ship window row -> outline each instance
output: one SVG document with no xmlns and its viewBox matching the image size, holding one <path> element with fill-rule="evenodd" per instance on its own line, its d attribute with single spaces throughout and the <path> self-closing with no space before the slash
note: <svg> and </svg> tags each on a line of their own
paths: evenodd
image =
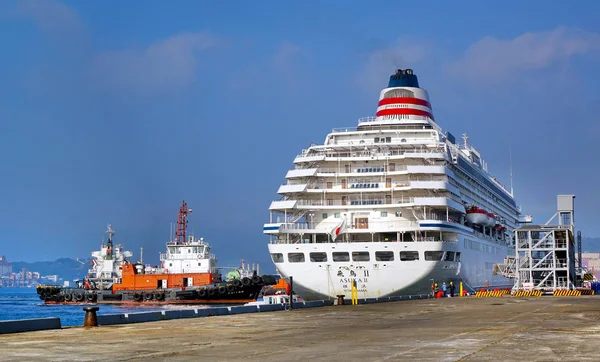
<svg viewBox="0 0 600 362">
<path fill-rule="evenodd" d="M 459 157 L 458 163 L 465 171 L 460 170 L 463 174 L 467 175 L 470 179 L 478 181 L 477 183 L 481 184 L 494 191 L 494 193 L 487 190 L 485 191 L 492 197 L 497 197 L 499 201 L 503 201 L 512 207 L 516 207 L 516 204 L 513 199 L 512 199 L 502 191 L 493 183 L 484 176 L 479 173 L 466 161 L 460 158 Z"/>
<path fill-rule="evenodd" d="M 356 171 L 358 173 L 377 172 L 383 172 L 385 171 L 385 167 L 374 167 L 376 168 L 371 167 L 369 168 L 357 168 Z M 390 170 L 388 171 L 393 172 L 395 171 L 395 166 L 391 166 L 393 164 L 390 164 Z"/>
<path fill-rule="evenodd" d="M 465 238 L 464 241 L 464 246 L 465 248 L 473 250 L 496 255 L 501 253 L 501 248 L 494 246 L 485 244 L 471 239 Z"/>
<path fill-rule="evenodd" d="M 331 260 L 334 262 L 366 262 L 371 261 L 371 253 L 367 251 L 356 251 L 351 253 L 347 252 L 331 252 Z M 424 260 L 429 261 L 460 261 L 461 252 L 445 251 L 424 251 Z M 374 251 L 374 261 L 387 262 L 395 261 L 395 253 L 392 251 Z M 418 251 L 401 251 L 398 256 L 400 261 L 418 261 L 420 256 Z M 329 262 L 328 253 L 324 252 L 309 252 L 309 258 L 310 262 Z M 306 262 L 305 253 L 301 252 L 292 252 L 287 254 L 288 263 L 299 263 Z M 284 257 L 283 253 L 270 253 L 274 263 L 284 263 Z"/>
</svg>

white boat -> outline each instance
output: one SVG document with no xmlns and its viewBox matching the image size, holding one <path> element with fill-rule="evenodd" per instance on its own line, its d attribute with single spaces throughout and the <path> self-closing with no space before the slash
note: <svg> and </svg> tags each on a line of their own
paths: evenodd
<svg viewBox="0 0 600 362">
<path fill-rule="evenodd" d="M 360 298 L 429 293 L 433 282 L 463 282 L 465 289 L 472 290 L 484 287 L 512 287 L 512 280 L 493 274 L 494 265 L 512 253 L 512 231 L 517 225 L 520 213 L 511 192 L 489 174 L 487 164 L 476 149 L 467 142 L 468 137 L 463 134 L 463 143 L 458 145 L 452 133 L 444 132 L 435 121 L 427 91 L 419 86 L 417 76 L 409 69 L 398 71 L 390 77 L 388 86 L 381 91 L 376 116 L 359 119 L 357 127 L 335 129 L 327 135 L 323 144 L 313 144 L 294 158 L 295 167 L 286 173 L 287 183 L 278 187 L 281 198 L 270 204 L 270 221 L 264 225 L 264 233 L 270 236 L 269 250 L 277 271 L 284 277 L 293 276 L 296 293 L 306 300 L 335 298 L 339 295 L 351 296 L 351 283 L 356 282 Z M 495 228 L 495 216 L 502 218 L 509 231 Z M 486 211 L 482 213 L 466 213 L 469 205 Z"/>
<path fill-rule="evenodd" d="M 106 243 L 102 242 L 100 250 L 95 251 L 91 253 L 92 259 L 91 266 L 85 279 L 76 281 L 76 285 L 84 283 L 87 288 L 96 289 L 110 289 L 113 283 L 118 283 L 122 277 L 122 266 L 126 263 L 130 263 L 129 259 L 133 254 L 129 251 L 124 251 L 122 244 L 113 245 L 113 238 L 115 233 L 110 224 L 107 227 L 108 239 Z"/>
</svg>

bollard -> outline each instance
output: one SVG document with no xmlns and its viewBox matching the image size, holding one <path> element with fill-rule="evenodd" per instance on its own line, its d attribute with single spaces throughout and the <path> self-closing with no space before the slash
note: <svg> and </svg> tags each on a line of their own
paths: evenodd
<svg viewBox="0 0 600 362">
<path fill-rule="evenodd" d="M 344 305 L 344 299 L 345 295 L 337 295 L 338 300 L 337 301 L 337 305 Z"/>
<path fill-rule="evenodd" d="M 99 309 L 99 307 L 85 307 L 82 309 L 86 312 L 84 322 L 84 327 L 94 327 L 98 326 L 96 313 Z"/>
</svg>

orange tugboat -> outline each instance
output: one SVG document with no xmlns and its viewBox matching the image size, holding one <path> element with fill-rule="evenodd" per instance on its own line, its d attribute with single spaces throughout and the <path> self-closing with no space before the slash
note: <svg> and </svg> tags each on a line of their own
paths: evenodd
<svg viewBox="0 0 600 362">
<path fill-rule="evenodd" d="M 255 301 L 264 287 L 275 283 L 275 277 L 268 275 L 258 276 L 258 271 L 245 268 L 231 268 L 224 279 L 216 265 L 216 257 L 210 253 L 210 245 L 203 240 L 187 234 L 187 215 L 192 212 L 184 201 L 180 207 L 175 238 L 166 244 L 166 253 L 160 254 L 161 268 L 145 266 L 140 262 L 133 264 L 127 259 L 133 254 L 123 250 L 121 245 L 113 246 L 114 232 L 109 224 L 107 231 L 109 237 L 106 245 L 102 245 L 101 250 L 92 253 L 92 268 L 85 279 L 77 282 L 76 288 L 66 288 L 58 286 L 38 286 L 37 292 L 46 304 L 97 303 L 132 303 L 185 304 L 242 304 Z"/>
</svg>

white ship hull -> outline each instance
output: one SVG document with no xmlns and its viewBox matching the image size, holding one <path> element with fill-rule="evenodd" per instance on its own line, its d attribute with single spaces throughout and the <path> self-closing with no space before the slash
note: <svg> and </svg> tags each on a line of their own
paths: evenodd
<svg viewBox="0 0 600 362">
<path fill-rule="evenodd" d="M 459 242 L 389 242 L 298 244 L 269 244 L 269 253 L 281 253 L 285 255 L 290 252 L 305 252 L 306 262 L 291 263 L 285 258 L 283 263 L 275 263 L 278 272 L 284 277 L 293 277 L 295 290 L 304 300 L 331 299 L 341 295 L 351 298 L 351 280 L 356 280 L 359 298 L 372 298 L 388 296 L 424 294 L 430 293 L 433 280 L 441 287 L 442 283 L 453 281 L 457 287 L 455 291 L 458 295 L 458 283 L 462 281 L 464 290 L 476 290 L 480 288 L 504 288 L 512 286 L 512 281 L 499 275 L 493 275 L 493 264 L 502 263 L 504 256 L 508 254 L 508 248 L 470 235 L 459 234 Z M 335 251 L 370 251 L 372 261 L 364 262 L 331 262 L 331 253 Z M 448 251 L 461 252 L 460 261 L 432 261 L 423 259 L 425 251 Z M 374 251 L 393 251 L 394 261 L 375 261 Z M 399 253 L 406 250 L 419 252 L 419 260 L 409 261 L 400 261 Z M 328 262 L 317 263 L 310 261 L 309 252 L 327 252 Z M 480 249 L 491 249 L 493 253 L 465 248 L 465 238 L 485 246 Z"/>
</svg>

